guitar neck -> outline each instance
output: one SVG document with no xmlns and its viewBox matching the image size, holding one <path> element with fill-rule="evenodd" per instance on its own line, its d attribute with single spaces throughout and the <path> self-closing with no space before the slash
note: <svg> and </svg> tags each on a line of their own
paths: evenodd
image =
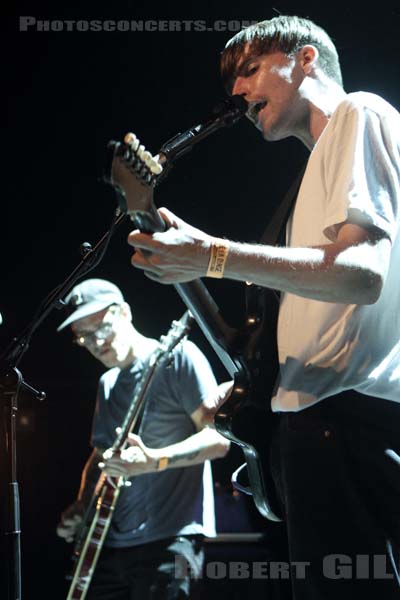
<svg viewBox="0 0 400 600">
<path fill-rule="evenodd" d="M 188 283 L 175 284 L 175 288 L 183 301 L 192 314 L 201 330 L 232 378 L 238 369 L 232 350 L 237 333 L 236 330 L 228 325 L 221 316 L 219 308 L 211 296 L 206 287 L 201 280 L 195 280 Z"/>
<path fill-rule="evenodd" d="M 116 452 L 122 449 L 126 444 L 128 434 L 131 433 L 135 426 L 144 401 L 146 396 L 147 391 L 154 374 L 157 362 L 151 360 L 152 356 L 149 363 L 146 367 L 142 375 L 141 379 L 136 388 L 136 392 L 122 424 L 119 432 L 112 446 L 112 451 Z"/>
<path fill-rule="evenodd" d="M 203 282 L 199 279 L 191 282 L 175 284 L 174 286 L 185 305 L 189 309 L 206 338 L 232 378 L 238 369 L 232 349 L 238 332 L 226 323 L 222 317 L 219 309 Z M 166 231 L 167 225 L 152 202 L 145 211 L 138 210 L 130 211 L 130 216 L 136 227 L 144 233 L 152 233 Z"/>
</svg>

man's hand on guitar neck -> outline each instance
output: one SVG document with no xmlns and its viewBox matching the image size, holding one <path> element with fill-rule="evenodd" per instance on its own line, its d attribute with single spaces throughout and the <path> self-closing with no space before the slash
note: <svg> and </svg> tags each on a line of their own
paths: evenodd
<svg viewBox="0 0 400 600">
<path fill-rule="evenodd" d="M 220 384 L 216 387 L 215 392 L 205 399 L 201 405 L 190 415 L 197 432 L 183 440 L 162 448 L 150 448 L 146 446 L 140 436 L 130 433 L 127 439 L 129 445 L 120 452 L 113 454 L 110 448 L 103 453 L 103 460 L 98 465 L 107 475 L 115 477 L 123 477 L 127 479 L 145 473 L 156 472 L 169 468 L 176 468 L 187 467 L 203 463 L 204 461 L 225 456 L 231 443 L 213 428 L 213 418 L 217 410 L 227 399 L 232 391 L 233 383 L 229 381 Z"/>
<path fill-rule="evenodd" d="M 76 535 L 80 528 L 86 511 L 91 502 L 98 484 L 102 475 L 98 467 L 98 461 L 101 459 L 102 451 L 94 448 L 86 463 L 82 474 L 79 492 L 77 498 L 61 515 L 60 522 L 56 530 L 58 536 L 64 539 L 68 543 L 73 542 Z"/>
<path fill-rule="evenodd" d="M 57 535 L 69 543 L 73 542 L 76 534 L 79 529 L 82 522 L 85 509 L 84 503 L 78 500 L 72 504 L 62 513 L 60 522 L 56 530 Z"/>
<path fill-rule="evenodd" d="M 131 261 L 133 266 L 144 270 L 146 276 L 156 281 L 167 284 L 190 281 L 206 275 L 209 261 L 210 249 L 214 238 L 198 229 L 193 227 L 177 217 L 166 208 L 160 208 L 159 212 L 169 227 L 165 232 L 159 232 L 151 234 L 142 233 L 138 230 L 132 231 L 128 237 L 128 243 L 136 249 Z"/>
<path fill-rule="evenodd" d="M 128 439 L 129 446 L 119 452 L 113 453 L 111 449 L 106 450 L 103 454 L 103 461 L 98 463 L 99 468 L 104 471 L 107 475 L 115 477 L 126 477 L 126 478 L 145 473 L 157 471 L 158 459 L 157 450 L 146 447 L 139 435 L 129 434 Z"/>
</svg>

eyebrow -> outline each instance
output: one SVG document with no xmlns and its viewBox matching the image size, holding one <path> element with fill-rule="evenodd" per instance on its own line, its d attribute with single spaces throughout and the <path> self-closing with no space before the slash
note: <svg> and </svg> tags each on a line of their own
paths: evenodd
<svg viewBox="0 0 400 600">
<path fill-rule="evenodd" d="M 241 62 L 239 64 L 236 68 L 233 73 L 233 80 L 235 80 L 238 76 L 242 76 L 244 72 L 250 63 L 258 57 L 254 55 L 251 55 L 246 58 Z"/>
<path fill-rule="evenodd" d="M 101 326 L 102 322 L 103 321 L 100 321 L 93 330 L 81 330 L 75 329 L 77 330 L 72 329 L 73 332 L 75 336 L 79 337 L 80 336 L 88 335 L 96 331 Z"/>
<path fill-rule="evenodd" d="M 111 304 L 110 306 L 105 309 L 103 309 L 104 313 L 100 321 L 96 324 L 95 328 L 91 331 L 84 331 L 74 330 L 73 326 L 72 329 L 73 333 L 77 336 L 87 335 L 94 332 L 95 331 L 102 325 L 107 314 L 110 310 L 114 315 L 116 311 L 116 308 L 120 306 L 121 305 Z M 111 310 L 115 308 L 115 310 Z"/>
</svg>

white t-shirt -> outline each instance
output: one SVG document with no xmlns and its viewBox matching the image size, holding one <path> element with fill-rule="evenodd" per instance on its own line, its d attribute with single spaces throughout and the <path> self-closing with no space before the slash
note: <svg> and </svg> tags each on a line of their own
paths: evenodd
<svg viewBox="0 0 400 600">
<path fill-rule="evenodd" d="M 400 114 L 381 97 L 368 93 L 359 92 L 348 95 L 339 105 L 311 153 L 293 213 L 287 225 L 287 245 L 291 247 L 304 247 L 325 244 L 335 240 L 338 226 L 344 222 L 355 223 L 367 228 L 374 226 L 385 232 L 392 244 L 390 271 L 379 299 L 374 305 L 338 304 L 307 299 L 288 293 L 282 295 L 278 326 L 278 344 L 281 369 L 281 382 L 271 405 L 274 411 L 297 411 L 322 399 L 347 389 L 355 389 L 362 393 L 400 402 L 400 238 L 398 234 L 400 214 Z"/>
</svg>

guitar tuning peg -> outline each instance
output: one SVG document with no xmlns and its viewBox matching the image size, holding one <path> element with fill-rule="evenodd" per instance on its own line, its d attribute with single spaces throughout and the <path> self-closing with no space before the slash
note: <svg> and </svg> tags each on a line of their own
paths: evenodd
<svg viewBox="0 0 400 600">
<path fill-rule="evenodd" d="M 158 162 L 157 157 L 153 157 L 149 152 L 149 159 L 145 161 L 147 166 L 154 175 L 158 175 L 162 172 L 163 168 L 161 164 Z"/>
<path fill-rule="evenodd" d="M 125 144 L 126 144 L 135 152 L 138 150 L 140 142 L 136 135 L 130 132 L 125 135 L 124 140 Z"/>
<path fill-rule="evenodd" d="M 148 166 L 149 166 L 149 162 L 152 158 L 152 156 L 150 152 L 148 151 L 144 151 L 140 157 L 144 163 Z"/>
<path fill-rule="evenodd" d="M 137 139 L 134 133 L 130 132 L 129 132 L 125 135 L 124 139 L 124 143 L 131 146 L 135 141 Z"/>
<path fill-rule="evenodd" d="M 143 145 L 139 145 L 138 149 L 137 150 L 137 154 L 142 161 L 142 157 L 145 150 L 145 146 Z"/>
<path fill-rule="evenodd" d="M 149 165 L 148 166 L 151 172 L 155 175 L 159 175 L 163 170 L 163 169 L 162 165 L 153 158 L 152 158 Z"/>
<path fill-rule="evenodd" d="M 161 165 L 154 158 L 150 153 L 150 152 L 145 151 L 142 156 L 142 159 L 145 163 L 147 167 L 153 175 L 159 175 L 162 171 L 163 170 Z"/>
</svg>

